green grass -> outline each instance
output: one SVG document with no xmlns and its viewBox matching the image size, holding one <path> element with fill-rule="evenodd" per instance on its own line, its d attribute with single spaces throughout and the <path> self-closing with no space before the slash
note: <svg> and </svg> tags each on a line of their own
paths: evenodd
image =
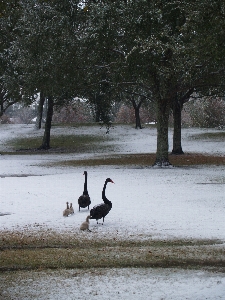
<svg viewBox="0 0 225 300">
<path fill-rule="evenodd" d="M 105 140 L 103 137 L 87 135 L 71 135 L 65 136 L 56 136 L 51 138 L 51 147 L 48 151 L 36 149 L 40 146 L 40 138 L 25 138 L 12 140 L 8 145 L 12 147 L 13 150 L 9 152 L 1 152 L 2 155 L 26 154 L 37 154 L 38 152 L 45 153 L 101 153 L 101 157 L 85 159 L 60 161 L 56 163 L 49 165 L 54 167 L 58 165 L 67 167 L 90 166 L 111 165 L 144 167 L 151 166 L 155 163 L 156 153 L 140 154 L 127 154 L 107 155 L 107 151 L 114 151 L 116 146 L 108 143 L 104 144 Z M 213 165 L 225 165 L 225 156 L 207 155 L 196 153 L 189 153 L 182 155 L 169 155 L 169 159 L 172 165 L 177 166 Z M 111 137 L 106 141 L 112 141 Z"/>
<path fill-rule="evenodd" d="M 99 124 L 95 122 L 83 123 L 76 123 L 71 122 L 69 123 L 54 123 L 53 122 L 52 127 L 64 127 L 69 128 L 67 127 L 73 128 L 88 127 L 99 127 Z"/>
<path fill-rule="evenodd" d="M 219 241 L 211 240 L 151 240 L 151 238 L 143 240 L 138 238 L 134 239 L 120 240 L 115 237 L 95 237 L 93 233 L 79 234 L 62 233 L 49 230 L 40 229 L 37 233 L 33 231 L 28 232 L 6 231 L 0 231 L 0 271 L 30 270 L 74 268 L 135 267 L 169 267 L 192 268 L 213 268 L 225 271 L 225 250 L 223 246 L 218 247 Z M 104 144 L 105 141 L 113 141 L 111 137 L 107 135 L 107 139 L 98 136 L 88 135 L 51 136 L 51 148 L 48 153 L 58 153 L 56 152 L 74 153 L 101 152 L 101 157 L 88 159 L 61 161 L 51 165 L 53 166 L 58 165 L 68 167 L 109 165 L 143 167 L 152 166 L 155 160 L 155 153 L 143 154 L 116 155 L 110 156 L 103 153 L 114 149 L 115 145 Z M 170 155 L 169 158 L 171 163 L 175 166 L 212 165 L 225 165 L 225 157 L 219 156 L 205 155 L 193 153 L 181 155 Z M 41 144 L 42 138 L 38 137 L 31 138 L 20 138 L 12 140 L 8 144 L 12 149 L 12 151 L 4 154 L 30 154 L 37 153 L 36 150 Z M 196 136 L 200 139 L 220 139 L 225 138 L 225 132 L 207 133 Z M 217 181 L 224 183 L 224 179 Z"/>
<path fill-rule="evenodd" d="M 219 131 L 221 132 L 209 132 L 193 135 L 190 136 L 191 139 L 202 140 L 206 140 L 206 139 L 214 141 L 217 140 L 224 141 L 225 139 L 225 132 L 223 131 Z"/>
<path fill-rule="evenodd" d="M 149 239 L 141 240 L 121 240 L 114 237 L 100 238 L 95 239 L 95 233 L 77 234 L 77 235 L 66 233 L 64 234 L 48 230 L 40 232 L 37 234 L 31 232 L 27 233 L 15 232 L 0 232 L 0 239 L 1 243 L 0 250 L 0 271 L 35 270 L 82 268 L 96 268 L 115 267 L 119 268 L 128 267 L 169 267 L 192 268 L 219 268 L 225 270 L 225 263 L 224 248 L 217 246 L 221 242 L 217 240 L 153 240 Z"/>
<path fill-rule="evenodd" d="M 112 148 L 112 146 L 104 145 L 105 138 L 97 136 L 89 135 L 61 135 L 57 136 L 51 136 L 50 145 L 51 147 L 49 151 L 52 152 L 71 152 L 75 153 L 86 152 L 86 153 L 91 152 L 106 151 Z M 12 152 L 18 154 L 18 152 L 21 154 L 29 154 L 36 153 L 42 142 L 42 138 L 38 137 L 30 137 L 28 138 L 19 138 L 10 140 L 7 144 L 7 146 L 12 148 Z M 10 152 L 6 153 L 7 152 L 0 152 L 3 154 L 10 154 Z M 107 137 L 109 141 L 110 138 Z M 101 147 L 100 145 L 101 142 Z"/>
<path fill-rule="evenodd" d="M 58 165 L 67 167 L 90 166 L 110 165 L 119 166 L 125 166 L 144 167 L 148 167 L 153 165 L 155 161 L 156 155 L 152 153 L 147 154 L 120 154 L 111 156 L 107 155 L 103 155 L 98 158 L 92 158 L 80 160 L 72 160 L 60 161 L 51 165 L 54 166 Z M 225 156 L 214 156 L 192 153 L 191 154 L 177 155 L 169 155 L 169 160 L 173 166 L 185 166 L 206 165 L 225 165 Z"/>
<path fill-rule="evenodd" d="M 67 167 L 88 166 L 110 165 L 127 166 L 144 167 L 153 165 L 156 157 L 155 153 L 118 155 L 108 156 L 106 153 L 110 151 L 112 152 L 116 150 L 116 141 L 109 135 L 104 136 L 88 135 L 62 135 L 56 136 L 52 135 L 50 143 L 51 147 L 49 150 L 38 150 L 42 142 L 42 137 L 34 137 L 13 139 L 6 145 L 12 149 L 8 152 L 1 152 L 2 155 L 7 154 L 11 155 L 26 154 L 49 153 L 102 153 L 101 157 L 96 158 L 61 161 L 50 166 L 58 165 Z M 214 155 L 206 155 L 194 153 L 186 153 L 183 155 L 170 155 L 169 159 L 172 165 L 177 166 L 213 165 L 225 165 L 225 157 Z M 221 131 L 219 132 L 203 133 L 198 135 L 194 135 L 189 138 L 193 139 L 198 139 L 221 140 L 225 139 L 225 132 Z M 61 125 L 57 124 L 58 127 L 68 127 L 68 124 L 63 124 Z M 70 124 L 70 127 L 79 127 L 79 124 Z M 95 126 L 92 124 L 85 124 L 85 126 Z"/>
</svg>

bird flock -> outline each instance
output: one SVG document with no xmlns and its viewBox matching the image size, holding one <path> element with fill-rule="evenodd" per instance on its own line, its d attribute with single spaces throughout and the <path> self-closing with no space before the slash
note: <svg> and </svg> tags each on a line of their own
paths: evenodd
<svg viewBox="0 0 225 300">
<path fill-rule="evenodd" d="M 108 178 L 105 181 L 102 192 L 102 197 L 103 203 L 95 205 L 90 211 L 90 213 L 86 218 L 86 219 L 80 226 L 80 230 L 85 231 L 83 230 L 91 231 L 89 228 L 89 224 L 90 224 L 89 220 L 91 219 L 95 219 L 97 221 L 97 225 L 100 219 L 103 219 L 102 226 L 105 218 L 112 208 L 112 202 L 108 200 L 105 194 L 106 187 L 109 182 L 114 183 L 112 179 Z M 79 212 L 81 208 L 88 208 L 88 211 L 91 203 L 91 201 L 90 197 L 88 193 L 87 184 L 87 171 L 84 171 L 85 178 L 84 185 L 84 190 L 82 195 L 78 198 L 78 202 L 79 210 Z M 63 217 L 67 217 L 70 215 L 74 214 L 74 210 L 73 205 L 71 202 L 69 207 L 69 202 L 66 202 L 66 208 L 63 212 Z"/>
</svg>

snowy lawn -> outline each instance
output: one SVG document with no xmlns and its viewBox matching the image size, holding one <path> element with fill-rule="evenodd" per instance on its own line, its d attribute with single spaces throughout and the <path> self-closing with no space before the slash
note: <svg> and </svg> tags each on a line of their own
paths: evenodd
<svg viewBox="0 0 225 300">
<path fill-rule="evenodd" d="M 104 128 L 95 127 L 53 128 L 52 135 L 91 134 L 101 137 L 101 142 L 99 146 L 104 145 L 104 152 L 83 151 L 82 153 L 59 153 L 15 155 L 0 155 L 0 189 L 1 193 L 0 208 L 0 259 L 3 272 L 0 276 L 0 299 L 33 299 L 127 299 L 224 299 L 225 291 L 225 277 L 223 272 L 225 264 L 225 165 L 173 167 L 167 168 L 155 168 L 138 164 L 126 166 L 113 166 L 73 167 L 57 163 L 75 159 L 89 159 L 97 157 L 103 158 L 107 155 L 141 153 L 154 153 L 156 149 L 156 128 L 136 130 L 128 126 L 118 126 L 111 129 L 110 134 L 106 136 Z M 41 244 L 42 249 L 32 252 L 42 253 L 43 269 L 45 264 L 52 267 L 52 262 L 48 262 L 46 246 L 54 233 L 61 243 L 65 242 L 68 251 L 62 249 L 62 255 L 81 253 L 73 247 L 79 241 L 84 242 L 84 259 L 88 268 L 81 264 L 71 262 L 71 267 L 76 266 L 83 269 L 64 270 L 54 271 L 47 270 L 31 272 L 25 271 L 7 272 L 8 255 L 15 251 L 15 261 L 22 271 L 18 247 L 25 248 L 33 243 L 34 248 Z M 195 129 L 183 129 L 182 147 L 185 152 L 224 156 L 225 140 L 220 131 Z M 78 210 L 77 198 L 83 193 L 84 175 L 83 170 L 88 170 L 88 191 L 92 202 L 91 207 L 101 202 L 101 191 L 106 178 L 110 177 L 116 184 L 107 183 L 106 196 L 112 203 L 112 209 L 105 219 L 104 225 L 97 225 L 95 220 L 90 220 L 90 232 L 80 232 L 79 227 L 89 213 L 87 209 Z M 44 131 L 35 131 L 32 125 L 0 125 L 0 151 L 13 151 L 6 142 L 15 137 L 27 137 L 40 136 L 40 143 Z M 98 261 L 104 248 L 104 241 L 113 247 L 104 257 L 104 268 L 115 262 L 117 268 L 121 264 L 121 268 L 117 269 L 111 268 L 101 269 Z M 73 203 L 75 214 L 66 218 L 62 216 L 66 201 Z M 85 251 L 91 246 L 92 241 L 100 243 L 89 254 L 95 257 L 92 268 Z M 148 268 L 125 268 L 128 256 L 128 266 L 144 266 Z M 166 268 L 149 268 L 155 264 Z M 157 246 L 159 242 L 165 243 L 165 247 Z M 127 242 L 128 246 L 121 246 L 120 242 Z M 170 132 L 170 141 L 172 144 L 172 132 Z M 122 256 L 123 265 L 120 260 L 117 256 Z M 185 261 L 185 267 L 178 264 Z M 168 263 L 163 264 L 163 256 Z M 179 268 L 168 268 L 173 265 Z M 214 138 L 217 133 L 220 138 Z M 214 137 L 210 139 L 210 132 Z M 180 241 L 178 246 L 175 241 Z"/>
</svg>

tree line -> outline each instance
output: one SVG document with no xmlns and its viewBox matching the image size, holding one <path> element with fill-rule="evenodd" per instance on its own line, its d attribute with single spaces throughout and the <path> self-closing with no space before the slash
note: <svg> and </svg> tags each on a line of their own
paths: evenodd
<svg viewBox="0 0 225 300">
<path fill-rule="evenodd" d="M 9 0 L 0 2 L 1 41 L 0 46 L 0 93 L 1 115 L 11 105 L 17 102 L 22 102 L 28 105 L 34 101 L 34 95 L 40 92 L 40 117 L 44 101 L 48 102 L 45 130 L 41 148 L 46 149 L 50 148 L 50 132 L 54 108 L 66 106 L 76 97 L 86 99 L 94 109 L 97 117 L 107 124 L 110 122 L 110 111 L 114 101 L 131 102 L 135 110 L 136 126 L 140 126 L 139 111 L 142 104 L 155 104 L 157 115 L 157 147 L 155 165 L 166 166 L 170 164 L 168 154 L 168 128 L 169 116 L 172 110 L 174 120 L 173 153 L 178 154 L 183 153 L 181 142 L 181 113 L 183 106 L 193 95 L 204 96 L 224 96 L 225 34 L 225 3 L 219 0 L 175 1 L 151 0 L 100 1 L 38 0 Z"/>
</svg>

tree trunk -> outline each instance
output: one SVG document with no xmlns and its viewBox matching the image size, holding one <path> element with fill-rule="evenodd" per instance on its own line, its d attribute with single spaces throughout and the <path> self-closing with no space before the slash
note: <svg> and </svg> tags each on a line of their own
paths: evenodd
<svg viewBox="0 0 225 300">
<path fill-rule="evenodd" d="M 157 146 L 156 159 L 154 165 L 159 166 L 167 166 L 171 165 L 169 161 L 168 152 L 168 124 L 170 109 L 171 105 L 169 104 L 171 103 L 170 99 L 158 99 L 157 104 Z"/>
<path fill-rule="evenodd" d="M 136 127 L 134 128 L 139 129 L 137 128 L 142 129 L 140 115 L 140 111 L 139 106 L 136 106 L 135 109 L 135 113 Z"/>
<path fill-rule="evenodd" d="M 53 110 L 54 102 L 52 96 L 50 96 L 48 97 L 47 112 L 45 127 L 45 130 L 43 139 L 42 144 L 40 148 L 40 149 L 44 149 L 46 150 L 50 148 L 50 134 L 52 119 L 53 114 Z"/>
<path fill-rule="evenodd" d="M 35 127 L 37 129 L 41 129 L 41 125 L 43 114 L 43 110 L 45 99 L 43 92 L 40 92 L 40 99 L 38 107 L 37 117 Z"/>
<path fill-rule="evenodd" d="M 132 96 L 131 102 L 133 106 L 135 113 L 135 120 L 136 124 L 135 128 L 138 129 L 138 128 L 142 129 L 140 115 L 140 108 L 143 101 L 143 100 L 142 98 L 137 106 L 135 99 Z"/>
<path fill-rule="evenodd" d="M 181 142 L 181 117 L 182 105 L 178 100 L 177 97 L 174 101 L 173 106 L 173 113 L 174 123 L 173 142 L 173 147 L 172 154 L 180 155 L 184 153 L 182 149 Z"/>
<path fill-rule="evenodd" d="M 4 112 L 3 101 L 3 97 L 4 96 L 0 95 L 0 118 L 2 116 Z"/>
<path fill-rule="evenodd" d="M 100 114 L 101 116 L 100 111 L 98 108 L 95 110 L 95 122 L 97 123 L 101 121 L 100 118 Z"/>
</svg>

